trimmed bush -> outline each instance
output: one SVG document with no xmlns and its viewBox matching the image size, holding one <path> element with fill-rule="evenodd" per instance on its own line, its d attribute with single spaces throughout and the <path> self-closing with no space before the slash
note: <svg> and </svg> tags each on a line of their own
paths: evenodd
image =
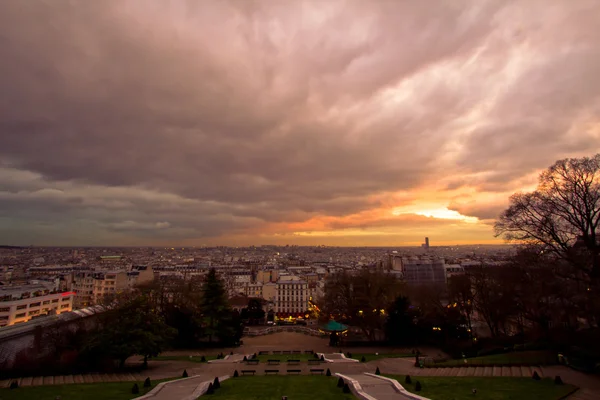
<svg viewBox="0 0 600 400">
<path fill-rule="evenodd" d="M 352 358 L 352 353 L 351 352 L 347 352 L 347 358 Z"/>
<path fill-rule="evenodd" d="M 345 384 L 344 380 L 340 377 L 339 377 L 337 385 L 338 388 L 343 388 L 344 384 Z"/>
<path fill-rule="evenodd" d="M 315 359 L 319 359 L 319 357 L 317 353 L 313 353 Z"/>
<path fill-rule="evenodd" d="M 254 359 L 256 359 L 258 357 L 257 353 L 254 353 L 252 357 Z"/>
<path fill-rule="evenodd" d="M 19 388 L 19 385 L 17 381 L 12 381 L 10 384 L 9 388 L 11 389 L 15 389 Z"/>
<path fill-rule="evenodd" d="M 320 359 L 321 361 L 325 361 L 324 356 L 325 355 L 321 355 Z"/>
<path fill-rule="evenodd" d="M 207 361 L 205 356 L 203 355 L 202 354 L 200 362 L 201 361 L 202 362 L 206 362 Z"/>
<path fill-rule="evenodd" d="M 188 376 L 187 370 L 184 370 L 183 374 L 182 375 L 183 378 L 187 378 Z"/>
<path fill-rule="evenodd" d="M 343 389 L 343 393 L 349 394 L 350 393 L 351 393 L 350 389 L 348 384 L 344 384 Z"/>
<path fill-rule="evenodd" d="M 560 376 L 556 376 L 554 380 L 554 383 L 557 385 L 563 385 L 563 382 Z"/>
<path fill-rule="evenodd" d="M 379 367 L 377 367 L 375 373 L 376 375 L 380 375 L 380 371 Z"/>
<path fill-rule="evenodd" d="M 326 376 L 331 376 L 331 372 L 329 368 L 328 368 L 326 372 Z"/>
<path fill-rule="evenodd" d="M 243 361 L 247 361 L 247 356 L 244 356 L 243 359 Z"/>
<path fill-rule="evenodd" d="M 538 381 L 541 380 L 541 379 L 538 373 L 536 372 L 538 371 L 534 371 L 532 375 L 532 377 L 533 379 Z"/>
<path fill-rule="evenodd" d="M 412 380 L 410 376 L 411 375 L 407 375 L 405 378 L 405 383 L 408 384 L 412 384 Z"/>
<path fill-rule="evenodd" d="M 132 388 L 131 393 L 134 394 L 139 394 L 139 387 L 137 383 L 135 383 Z"/>
<path fill-rule="evenodd" d="M 233 355 L 234 354 L 232 350 L 230 353 L 230 355 Z"/>
<path fill-rule="evenodd" d="M 235 370 L 233 375 L 234 379 L 235 377 L 239 377 L 239 374 L 237 370 Z"/>
<path fill-rule="evenodd" d="M 219 389 L 220 387 L 220 382 L 218 377 L 215 377 L 213 383 L 213 388 L 215 389 Z"/>
<path fill-rule="evenodd" d="M 421 391 L 422 387 L 420 381 L 416 381 L 415 387 L 415 391 Z"/>
<path fill-rule="evenodd" d="M 214 394 L 214 388 L 212 383 L 209 383 L 207 390 L 205 394 L 210 395 L 210 394 Z"/>
<path fill-rule="evenodd" d="M 361 362 L 366 362 L 366 359 L 364 355 L 361 357 Z"/>
<path fill-rule="evenodd" d="M 147 377 L 144 382 L 143 386 L 144 388 L 148 388 L 151 387 L 151 381 L 149 377 Z"/>
</svg>

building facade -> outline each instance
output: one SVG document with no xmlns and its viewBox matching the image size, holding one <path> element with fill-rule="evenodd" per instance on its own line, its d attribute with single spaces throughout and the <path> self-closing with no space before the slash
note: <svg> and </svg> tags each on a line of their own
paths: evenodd
<svg viewBox="0 0 600 400">
<path fill-rule="evenodd" d="M 37 285 L 27 285 L 3 287 L 0 288 L 0 327 L 22 323 L 41 316 L 48 315 L 55 315 L 72 311 L 75 294 L 75 292 L 63 292 L 57 291 L 47 285 L 35 284 Z"/>
</svg>

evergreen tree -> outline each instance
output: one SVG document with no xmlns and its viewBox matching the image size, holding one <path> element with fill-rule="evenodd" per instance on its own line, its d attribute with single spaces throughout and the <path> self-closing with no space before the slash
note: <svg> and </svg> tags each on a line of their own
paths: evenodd
<svg viewBox="0 0 600 400">
<path fill-rule="evenodd" d="M 232 314 L 223 282 L 217 275 L 215 269 L 211 268 L 204 282 L 203 290 L 200 307 L 204 332 L 208 337 L 210 343 L 216 338 L 222 341 L 236 336 L 236 332 L 235 328 L 232 324 Z"/>
<path fill-rule="evenodd" d="M 143 386 L 144 388 L 148 388 L 151 387 L 151 381 L 149 377 L 147 377 L 144 382 Z"/>
</svg>

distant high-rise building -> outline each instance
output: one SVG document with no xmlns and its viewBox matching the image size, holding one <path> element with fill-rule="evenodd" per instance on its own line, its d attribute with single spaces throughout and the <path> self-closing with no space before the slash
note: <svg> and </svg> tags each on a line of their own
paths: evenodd
<svg viewBox="0 0 600 400">
<path fill-rule="evenodd" d="M 425 250 L 429 250 L 429 238 L 427 237 L 425 237 L 425 243 L 420 246 Z"/>
</svg>

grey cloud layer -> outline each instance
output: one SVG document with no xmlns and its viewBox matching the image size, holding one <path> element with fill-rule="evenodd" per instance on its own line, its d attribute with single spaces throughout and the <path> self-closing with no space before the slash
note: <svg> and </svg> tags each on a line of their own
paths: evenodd
<svg viewBox="0 0 600 400">
<path fill-rule="evenodd" d="M 585 132 L 586 121 L 600 110 L 599 54 L 600 8 L 595 1 L 567 3 L 519 2 L 504 7 L 504 2 L 480 1 L 431 6 L 421 2 L 265 2 L 26 1 L 0 1 L 0 162 L 4 174 L 0 184 L 0 209 L 5 221 L 0 238 L 7 238 L 16 226 L 57 221 L 87 221 L 99 232 L 132 232 L 143 237 L 205 237 L 254 228 L 265 222 L 294 222 L 319 214 L 341 215 L 369 208 L 368 196 L 388 191 L 408 190 L 449 173 L 462 174 L 491 171 L 511 179 L 545 166 L 557 157 L 600 149 L 598 131 Z M 479 125 L 463 122 L 477 107 L 482 108 Z M 492 191 L 496 182 L 485 180 L 481 185 Z M 543 11 L 545 19 L 527 19 Z M 35 186 L 23 174 L 34 176 Z"/>
</svg>

